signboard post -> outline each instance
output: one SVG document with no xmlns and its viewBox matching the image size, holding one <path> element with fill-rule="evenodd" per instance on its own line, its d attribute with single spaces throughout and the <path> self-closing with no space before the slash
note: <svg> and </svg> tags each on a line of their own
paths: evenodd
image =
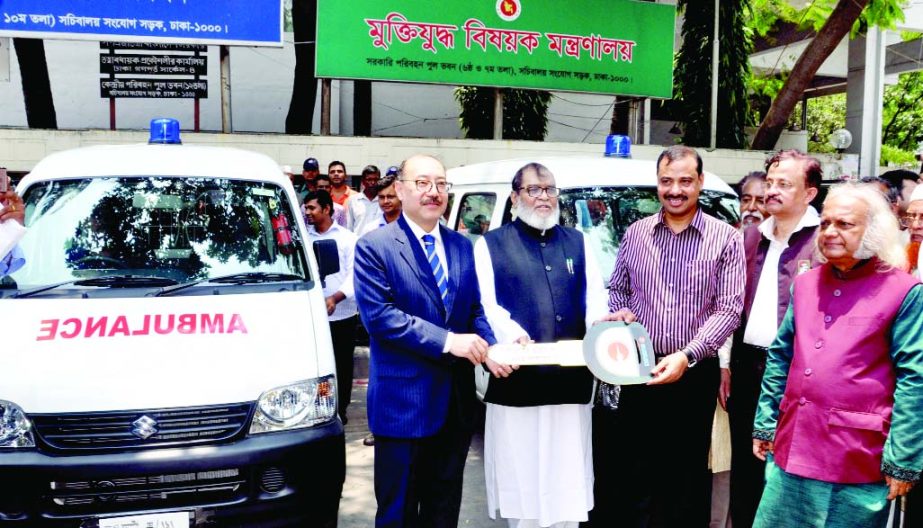
<svg viewBox="0 0 923 528">
<path fill-rule="evenodd" d="M 421 0 L 354 0 L 350 2 L 318 0 L 316 73 L 318 77 L 381 80 L 567 91 L 661 98 L 672 98 L 673 44 L 676 6 L 627 0 L 561 2 L 557 0 L 488 0 L 443 2 L 435 10 L 432 2 Z"/>
</svg>

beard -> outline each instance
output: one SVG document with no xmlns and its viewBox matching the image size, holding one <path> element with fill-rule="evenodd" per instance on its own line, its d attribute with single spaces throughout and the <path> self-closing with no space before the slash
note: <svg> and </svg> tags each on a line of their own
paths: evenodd
<svg viewBox="0 0 923 528">
<path fill-rule="evenodd" d="M 921 242 L 910 242 L 907 248 L 907 254 L 909 266 L 911 270 L 915 269 L 917 265 L 918 261 Z"/>
<path fill-rule="evenodd" d="M 541 215 L 535 209 L 521 205 L 517 205 L 514 209 L 516 216 L 529 226 L 540 231 L 546 231 L 559 224 L 560 218 L 560 208 L 556 205 L 548 215 Z"/>
</svg>

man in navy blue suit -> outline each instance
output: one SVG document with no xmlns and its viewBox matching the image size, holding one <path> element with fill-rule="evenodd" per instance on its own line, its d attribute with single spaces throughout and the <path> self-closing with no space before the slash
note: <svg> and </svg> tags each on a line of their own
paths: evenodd
<svg viewBox="0 0 923 528">
<path fill-rule="evenodd" d="M 370 335 L 370 375 L 367 402 L 370 429 L 375 438 L 375 491 L 378 504 L 376 527 L 457 527 L 460 504 L 463 472 L 470 441 L 475 407 L 473 366 L 485 360 L 489 346 L 497 343 L 482 310 L 471 244 L 466 238 L 438 224 L 446 208 L 449 188 L 443 165 L 433 157 L 417 155 L 402 162 L 395 188 L 404 209 L 401 218 L 360 238 L 355 253 L 355 286 L 360 315 Z"/>
</svg>

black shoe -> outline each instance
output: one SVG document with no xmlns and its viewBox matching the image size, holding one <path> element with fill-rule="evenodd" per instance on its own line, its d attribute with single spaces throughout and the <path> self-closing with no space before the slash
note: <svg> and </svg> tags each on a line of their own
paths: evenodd
<svg viewBox="0 0 923 528">
<path fill-rule="evenodd" d="M 374 435 L 370 433 L 370 434 L 366 436 L 363 440 L 363 445 L 368 446 L 374 446 L 375 444 L 375 440 Z"/>
</svg>

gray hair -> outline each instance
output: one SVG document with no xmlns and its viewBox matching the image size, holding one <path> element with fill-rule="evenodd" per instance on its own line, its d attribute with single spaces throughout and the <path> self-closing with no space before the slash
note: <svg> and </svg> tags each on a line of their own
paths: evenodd
<svg viewBox="0 0 923 528">
<path fill-rule="evenodd" d="M 863 201 L 867 206 L 866 228 L 859 246 L 852 257 L 861 260 L 878 257 L 887 268 L 905 269 L 907 264 L 906 252 L 900 241 L 900 230 L 898 221 L 885 197 L 874 184 L 849 182 L 832 186 L 829 190 L 823 205 L 838 197 L 847 197 Z M 816 238 L 818 260 L 826 263 L 826 259 L 820 251 L 821 233 Z"/>
</svg>

